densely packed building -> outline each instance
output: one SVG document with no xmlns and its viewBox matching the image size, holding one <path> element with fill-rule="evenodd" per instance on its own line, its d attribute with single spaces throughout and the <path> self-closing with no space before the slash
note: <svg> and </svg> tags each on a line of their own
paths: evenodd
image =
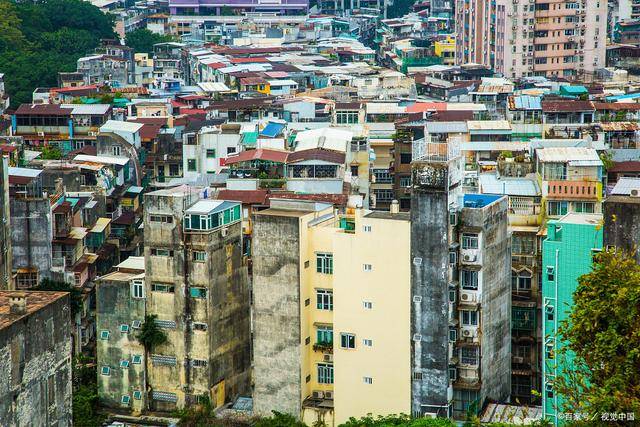
<svg viewBox="0 0 640 427">
<path fill-rule="evenodd" d="M 389 1 L 252 2 L 172 1 L 126 7 L 106 2 L 121 37 L 139 28 L 171 37 L 142 53 L 111 39 L 77 60 L 77 71 L 60 73 L 57 87 L 36 88 L 29 104 L 5 105 L 0 140 L 0 286 L 7 313 L 0 312 L 0 349 L 11 355 L 2 367 L 17 393 L 21 375 L 32 375 L 47 398 L 39 402 L 0 406 L 0 419 L 9 426 L 29 419 L 69 426 L 71 357 L 87 355 L 96 369 L 98 401 L 113 416 L 166 416 L 208 401 L 214 409 L 264 417 L 278 410 L 311 425 L 339 425 L 356 416 L 397 414 L 457 419 L 512 410 L 559 423 L 563 399 L 553 382 L 567 368 L 553 357 L 565 345 L 558 333 L 559 322 L 567 319 L 579 276 L 589 271 L 594 253 L 611 246 L 633 249 L 637 243 L 637 199 L 640 195 L 640 79 L 634 2 L 620 2 L 607 19 L 606 1 L 419 1 L 400 14 Z M 46 336 L 40 355 L 15 343 Z M 40 288 L 53 285 L 73 290 L 73 300 Z M 149 329 L 164 339 L 153 345 L 139 337 Z M 620 43 L 607 49 L 608 33 Z"/>
</svg>

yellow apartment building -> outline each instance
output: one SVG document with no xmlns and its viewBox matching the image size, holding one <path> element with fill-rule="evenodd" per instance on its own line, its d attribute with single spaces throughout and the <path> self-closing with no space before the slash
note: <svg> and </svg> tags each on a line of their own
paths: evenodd
<svg viewBox="0 0 640 427">
<path fill-rule="evenodd" d="M 408 214 L 349 209 L 346 216 L 337 214 L 331 205 L 309 201 L 272 199 L 270 208 L 256 213 L 254 225 L 254 410 L 259 414 L 268 414 L 273 410 L 290 413 L 311 425 L 318 421 L 337 426 L 352 416 L 357 417 L 370 414 L 410 413 L 410 224 Z"/>
</svg>

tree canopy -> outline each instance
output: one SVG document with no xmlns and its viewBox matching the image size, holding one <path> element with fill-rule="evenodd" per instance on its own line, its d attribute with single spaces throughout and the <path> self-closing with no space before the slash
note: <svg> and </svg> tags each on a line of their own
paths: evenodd
<svg viewBox="0 0 640 427">
<path fill-rule="evenodd" d="M 37 287 L 32 290 L 43 291 L 69 292 L 71 313 L 74 317 L 82 308 L 82 294 L 80 289 L 68 283 L 56 281 L 49 279 L 43 279 Z"/>
<path fill-rule="evenodd" d="M 640 413 L 640 352 L 640 267 L 631 255 L 619 249 L 599 253 L 591 272 L 579 278 L 578 286 L 574 294 L 574 304 L 569 319 L 561 325 L 560 334 L 566 345 L 560 352 L 560 360 L 573 356 L 573 362 L 563 375 L 557 377 L 554 387 L 563 398 L 563 405 L 566 410 L 573 413 L 599 414 L 610 413 Z"/>
<path fill-rule="evenodd" d="M 163 344 L 167 341 L 167 336 L 156 323 L 157 315 L 147 315 L 139 333 L 137 336 L 138 341 L 142 344 L 147 351 L 151 351 L 156 347 Z"/>
<path fill-rule="evenodd" d="M 126 34 L 125 44 L 133 49 L 137 53 L 151 53 L 153 50 L 153 44 L 159 43 L 173 41 L 173 37 L 168 35 L 163 35 L 157 34 L 147 29 L 143 28 L 132 31 Z"/>
<path fill-rule="evenodd" d="M 8 0 L 0 0 L 0 72 L 5 73 L 5 85 L 13 106 L 31 101 L 33 90 L 37 87 L 57 87 L 57 72 L 76 71 L 77 59 L 94 51 L 102 38 L 114 38 L 113 25 L 113 17 L 105 14 L 90 3 L 80 0 L 42 0 L 35 2 L 16 2 Z"/>
</svg>

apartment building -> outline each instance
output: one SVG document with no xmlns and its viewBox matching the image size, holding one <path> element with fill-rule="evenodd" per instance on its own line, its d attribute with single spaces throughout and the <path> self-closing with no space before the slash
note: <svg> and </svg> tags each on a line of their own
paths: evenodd
<svg viewBox="0 0 640 427">
<path fill-rule="evenodd" d="M 45 425 L 72 426 L 72 363 L 70 308 L 68 292 L 12 291 L 0 291 L 0 352 L 3 356 L 0 365 L 0 376 L 3 380 L 0 390 L 0 425 L 7 426 Z"/>
<path fill-rule="evenodd" d="M 246 264 L 242 254 L 241 203 L 216 200 L 201 199 L 198 190 L 188 186 L 181 186 L 171 189 L 154 191 L 144 195 L 145 263 L 145 293 L 147 314 L 158 316 L 157 323 L 167 334 L 168 341 L 153 351 L 147 363 L 147 383 L 152 392 L 148 398 L 151 410 L 170 411 L 195 402 L 205 394 L 216 407 L 248 392 L 250 359 L 250 299 Z"/>
<path fill-rule="evenodd" d="M 589 78 L 597 69 L 605 67 L 607 28 L 607 1 L 566 0 L 536 0 L 532 2 L 513 2 L 509 0 L 458 0 L 456 4 L 456 60 L 456 64 L 477 63 L 488 66 L 506 77 L 517 78 L 528 76 L 539 76 L 573 78 L 578 77 Z"/>
<path fill-rule="evenodd" d="M 640 235 L 637 224 L 640 224 L 640 178 L 632 178 L 624 177 L 620 178 L 603 204 L 604 234 L 604 246 L 608 248 L 612 246 L 619 248 L 634 254 L 637 260 L 640 259 L 638 249 L 640 241 Z"/>
<path fill-rule="evenodd" d="M 102 405 L 122 409 L 129 409 L 135 413 L 140 413 L 147 406 L 146 369 L 146 360 L 145 349 L 138 340 L 137 336 L 145 320 L 146 311 L 145 302 L 145 278 L 144 274 L 145 262 L 144 257 L 130 257 L 115 267 L 115 271 L 96 279 L 96 329 L 97 333 L 96 348 L 98 371 L 98 395 Z"/>
<path fill-rule="evenodd" d="M 411 219 L 411 256 L 413 265 L 411 282 L 412 366 L 412 414 L 416 416 L 433 415 L 448 417 L 464 418 L 467 410 L 475 405 L 482 406 L 487 399 L 498 401 L 509 398 L 510 390 L 511 303 L 510 280 L 511 257 L 507 217 L 508 201 L 506 196 L 478 194 L 462 194 L 460 184 L 462 180 L 460 146 L 453 141 L 446 143 L 419 140 L 414 143 L 412 168 L 413 184 Z"/>
<path fill-rule="evenodd" d="M 373 211 L 347 208 L 347 215 L 338 215 L 330 204 L 301 200 L 271 199 L 270 209 L 256 212 L 253 231 L 254 293 L 254 412 L 267 415 L 273 410 L 289 413 L 311 425 L 320 421 L 330 425 L 343 424 L 350 416 L 359 417 L 368 414 L 408 413 L 410 409 L 410 346 L 409 307 L 410 303 L 409 214 L 398 212 L 396 203 L 393 212 Z M 396 261 L 391 265 L 386 261 L 393 256 Z"/>
<path fill-rule="evenodd" d="M 0 290 L 5 290 L 13 288 L 12 271 L 12 256 L 10 216 L 9 189 L 8 169 L 9 169 L 8 157 L 0 155 Z"/>
<path fill-rule="evenodd" d="M 547 225 L 547 237 L 542 244 L 542 277 L 543 311 L 542 317 L 544 340 L 542 353 L 543 417 L 556 425 L 562 424 L 562 397 L 553 388 L 553 380 L 561 375 L 565 375 L 566 370 L 572 368 L 572 354 L 558 358 L 559 351 L 566 345 L 558 336 L 559 324 L 568 319 L 573 303 L 573 295 L 578 285 L 578 278 L 590 271 L 594 253 L 601 250 L 603 241 L 602 214 L 570 213 L 557 220 L 549 221 Z"/>
<path fill-rule="evenodd" d="M 571 212 L 580 213 L 600 213 L 603 195 L 603 167 L 602 162 L 595 149 L 579 147 L 550 147 L 535 150 L 537 165 L 537 178 L 540 184 L 543 205 L 548 218 L 558 218 Z"/>
</svg>

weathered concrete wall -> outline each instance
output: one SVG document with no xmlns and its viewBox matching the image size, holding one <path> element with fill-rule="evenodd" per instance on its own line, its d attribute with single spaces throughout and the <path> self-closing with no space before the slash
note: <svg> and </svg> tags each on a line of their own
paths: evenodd
<svg viewBox="0 0 640 427">
<path fill-rule="evenodd" d="M 413 186 L 411 206 L 411 254 L 412 262 L 411 283 L 412 307 L 411 318 L 413 379 L 412 384 L 412 413 L 436 412 L 436 407 L 445 407 L 448 403 L 447 389 L 449 384 L 448 369 L 448 213 L 447 176 L 446 165 L 421 163 L 415 162 L 413 166 Z M 439 415 L 446 416 L 446 411 Z"/>
<path fill-rule="evenodd" d="M 604 235 L 604 247 L 612 245 L 634 253 L 637 261 L 640 262 L 640 251 L 638 251 L 640 243 L 640 199 L 623 196 L 611 196 L 603 203 Z"/>
<path fill-rule="evenodd" d="M 280 216 L 257 214 L 254 221 L 253 240 L 254 245 L 253 260 L 254 332 L 254 386 L 253 405 L 255 413 L 268 415 L 274 410 L 291 414 L 297 417 L 301 414 L 301 373 L 300 282 L 299 248 L 300 242 L 299 217 L 292 216 Z"/>
<path fill-rule="evenodd" d="M 0 330 L 0 426 L 70 426 L 72 421 L 72 398 L 70 316 L 69 300 L 66 296 L 56 300 L 30 315 L 23 318 Z"/>
<path fill-rule="evenodd" d="M 10 208 L 8 188 L 9 187 L 8 174 L 8 159 L 0 157 L 0 290 L 13 288 L 11 281 L 12 265 L 11 226 L 10 221 Z"/>
<path fill-rule="evenodd" d="M 481 249 L 482 254 L 480 324 L 481 331 L 480 340 L 480 377 L 481 381 L 480 398 L 481 405 L 486 399 L 501 401 L 508 399 L 510 393 L 511 353 L 511 264 L 510 235 L 508 231 L 508 198 L 504 198 L 482 209 L 463 208 L 460 217 L 460 229 L 482 230 Z"/>
<path fill-rule="evenodd" d="M 51 209 L 48 199 L 24 199 L 10 198 L 11 222 L 11 235 L 13 251 L 13 270 L 32 267 L 38 269 L 39 279 L 50 277 L 52 264 L 52 242 Z"/>
<path fill-rule="evenodd" d="M 145 316 L 145 300 L 131 297 L 131 285 L 129 281 L 104 280 L 96 283 L 96 322 L 98 374 L 98 392 L 101 404 L 109 407 L 122 408 L 121 397 L 127 394 L 130 398 L 130 407 L 136 411 L 140 411 L 145 405 L 146 390 L 144 366 L 144 348 L 137 340 L 136 336 L 140 331 L 131 327 L 134 320 L 144 322 Z M 110 369 L 110 376 L 101 375 L 101 368 L 107 365 Z M 133 397 L 134 390 L 142 392 L 142 398 L 138 400 Z M 120 329 L 123 324 L 129 326 L 129 333 L 122 333 Z M 103 339 L 101 335 L 102 331 L 109 331 L 109 339 Z M 123 367 L 119 365 L 122 360 L 129 361 L 129 367 Z M 140 356 L 142 363 L 134 364 L 134 356 Z"/>
</svg>

